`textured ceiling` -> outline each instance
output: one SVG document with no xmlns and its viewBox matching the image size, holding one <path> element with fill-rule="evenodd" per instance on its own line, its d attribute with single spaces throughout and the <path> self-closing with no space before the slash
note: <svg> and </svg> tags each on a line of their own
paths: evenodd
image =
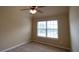
<svg viewBox="0 0 79 59">
<path fill-rule="evenodd" d="M 64 13 L 68 13 L 69 11 L 69 7 L 65 6 L 44 6 L 46 7 L 38 8 L 38 9 L 44 12 L 42 13 L 37 12 L 34 16 L 38 17 L 39 16 L 44 16 L 55 15 L 59 15 Z M 22 9 L 27 9 L 31 7 L 29 6 L 22 6 L 17 8 L 19 8 L 19 10 Z M 32 16 L 29 12 L 29 10 L 26 10 L 21 12 L 25 12 L 26 14 L 30 14 Z"/>
<path fill-rule="evenodd" d="M 68 13 L 69 9 L 68 7 L 64 6 L 45 6 L 47 7 L 39 8 L 42 12 L 43 10 L 43 13 L 36 13 L 35 16 L 44 16 L 53 15 L 57 15 L 65 13 Z"/>
</svg>

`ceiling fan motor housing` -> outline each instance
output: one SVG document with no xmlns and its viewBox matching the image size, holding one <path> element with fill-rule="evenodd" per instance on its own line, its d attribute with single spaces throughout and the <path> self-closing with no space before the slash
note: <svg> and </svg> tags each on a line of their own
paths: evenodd
<svg viewBox="0 0 79 59">
<path fill-rule="evenodd" d="M 33 10 L 37 9 L 37 6 L 32 6 L 31 9 Z"/>
</svg>

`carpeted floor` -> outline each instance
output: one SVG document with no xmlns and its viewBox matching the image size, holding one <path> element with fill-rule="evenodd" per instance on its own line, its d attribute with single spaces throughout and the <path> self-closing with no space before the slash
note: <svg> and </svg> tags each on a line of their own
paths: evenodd
<svg viewBox="0 0 79 59">
<path fill-rule="evenodd" d="M 6 52 L 68 52 L 65 50 L 61 49 L 50 46 L 38 43 L 34 42 L 33 42 L 26 44 L 16 48 L 9 51 Z"/>
</svg>

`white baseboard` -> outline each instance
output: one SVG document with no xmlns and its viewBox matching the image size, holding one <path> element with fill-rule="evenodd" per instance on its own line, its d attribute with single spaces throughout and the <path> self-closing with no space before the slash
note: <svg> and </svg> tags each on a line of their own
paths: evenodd
<svg viewBox="0 0 79 59">
<path fill-rule="evenodd" d="M 9 48 L 5 49 L 1 51 L 0 52 L 6 52 L 13 49 L 23 45 L 27 43 L 25 42 L 18 44 Z"/>
</svg>

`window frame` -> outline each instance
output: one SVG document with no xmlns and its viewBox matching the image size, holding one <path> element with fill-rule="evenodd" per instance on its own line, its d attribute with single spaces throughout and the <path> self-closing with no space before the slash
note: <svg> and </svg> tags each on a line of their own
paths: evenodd
<svg viewBox="0 0 79 59">
<path fill-rule="evenodd" d="M 37 27 L 36 34 L 37 32 L 36 36 L 38 37 L 45 38 L 54 39 L 58 39 L 59 37 L 59 22 L 57 19 L 52 19 L 54 20 L 40 20 L 36 22 L 38 23 L 39 22 L 46 21 L 46 37 L 38 36 L 38 29 Z M 55 21 L 56 20 L 57 21 L 57 25 L 58 29 L 57 27 L 58 34 L 57 35 L 58 37 L 56 38 L 47 37 L 47 21 Z M 38 26 L 38 25 L 37 24 L 37 26 Z"/>
</svg>

